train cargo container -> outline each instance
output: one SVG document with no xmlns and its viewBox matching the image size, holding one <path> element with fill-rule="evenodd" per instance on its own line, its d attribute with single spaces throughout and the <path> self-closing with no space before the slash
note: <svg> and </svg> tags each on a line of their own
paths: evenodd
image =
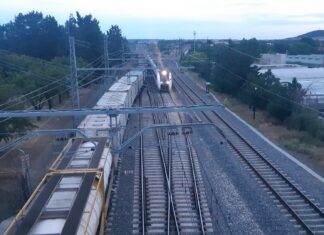
<svg viewBox="0 0 324 235">
<path fill-rule="evenodd" d="M 136 76 L 137 78 L 136 82 L 138 87 L 138 89 L 136 90 L 140 91 L 143 86 L 144 81 L 145 77 L 145 73 L 144 70 L 133 70 L 129 71 L 126 75 L 127 76 Z M 137 94 L 138 96 L 138 93 Z"/>
<path fill-rule="evenodd" d="M 104 207 L 112 163 L 112 159 L 110 147 L 107 143 L 107 138 L 76 138 L 70 140 L 50 169 L 29 199 L 5 232 L 6 235 L 13 234 L 86 234 L 93 235 L 97 232 L 101 216 L 104 216 Z"/>
<path fill-rule="evenodd" d="M 106 92 L 99 100 L 95 106 L 94 105 L 94 109 L 110 109 L 114 108 L 116 109 L 123 108 L 131 106 L 130 105 L 127 95 L 127 92 Z M 113 127 L 117 127 L 115 126 L 121 127 L 118 132 L 117 135 L 117 143 L 121 143 L 127 121 L 128 115 L 117 115 L 117 117 L 113 118 L 112 128 Z"/>
<path fill-rule="evenodd" d="M 116 109 L 120 108 L 129 107 L 129 103 L 127 101 L 127 93 L 125 92 L 106 92 L 98 101 L 94 107 L 95 108 L 101 109 L 104 108 L 116 108 Z"/>
<path fill-rule="evenodd" d="M 116 138 L 117 143 L 121 143 L 123 137 L 124 129 L 126 124 L 122 123 L 126 123 L 125 116 L 126 115 L 119 115 L 115 118 L 111 119 L 108 115 L 102 114 L 98 114 L 100 115 L 87 115 L 78 126 L 78 130 L 82 133 L 77 133 L 78 138 L 79 137 L 83 137 L 84 135 L 88 137 L 108 137 L 108 141 L 112 141 L 112 137 L 110 133 L 111 129 L 116 127 L 116 123 L 122 128 L 117 134 Z"/>
<path fill-rule="evenodd" d="M 132 104 L 134 100 L 134 96 L 136 96 L 136 92 L 137 92 L 134 84 L 131 80 L 126 78 L 127 77 L 122 77 L 110 87 L 108 92 L 112 93 L 117 92 L 122 92 L 126 93 L 126 98 L 125 107 L 130 107 Z"/>
</svg>

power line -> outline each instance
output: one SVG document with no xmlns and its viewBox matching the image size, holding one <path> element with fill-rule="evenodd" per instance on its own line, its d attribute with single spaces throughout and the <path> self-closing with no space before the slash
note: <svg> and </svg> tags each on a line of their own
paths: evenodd
<svg viewBox="0 0 324 235">
<path fill-rule="evenodd" d="M 56 94 L 53 95 L 47 98 L 39 103 L 37 104 L 39 105 L 43 104 L 54 97 L 65 93 L 66 92 L 70 90 L 69 86 L 68 88 L 65 89 Z M 93 73 L 93 72 L 88 74 L 80 80 L 80 82 L 84 81 L 86 78 L 90 77 Z M 0 124 L 11 119 L 10 116 L 9 118 L 5 118 L 5 119 L 0 121 Z M 25 110 L 30 110 L 34 108 L 32 107 L 29 108 Z"/>
<path fill-rule="evenodd" d="M 32 72 L 27 68 L 21 67 L 23 66 L 16 65 L 6 61 L 0 61 L 0 64 L 1 62 L 2 66 L 6 66 L 8 68 L 12 70 L 18 71 L 24 73 L 33 75 L 41 80 L 43 80 L 47 82 L 52 82 L 53 77 L 49 77 L 49 76 L 42 73 L 36 72 L 38 73 Z"/>
<path fill-rule="evenodd" d="M 52 84 L 60 82 L 58 81 L 50 81 L 50 84 L 48 84 L 42 87 L 36 89 L 22 96 L 16 98 L 15 101 L 20 100 L 29 95 L 38 92 L 36 91 L 40 91 L 46 87 L 50 86 Z M 15 65 L 14 65 L 9 62 L 0 61 L 1 62 L 12 69 L 22 72 L 28 72 L 24 70 L 25 68 Z M 63 84 L 58 84 L 58 87 L 54 87 L 46 90 L 39 94 L 34 95 L 32 98 L 43 95 L 44 94 L 59 87 L 65 85 Z M 46 99 L 39 103 L 37 104 L 40 105 L 46 102 L 56 96 L 66 92 L 69 89 L 66 89 Z M 100 56 L 93 61 L 86 65 L 85 67 L 91 66 L 100 61 L 100 59 L 104 56 Z M 80 80 L 80 82 L 84 80 L 88 77 L 93 75 L 95 73 L 93 72 L 92 72 Z M 8 107 L 12 107 L 13 105 L 17 105 L 26 101 L 21 101 L 19 102 L 14 104 Z M 8 102 L 8 101 L 5 103 L 0 105 L 0 106 L 4 106 L 6 104 L 14 102 L 12 101 Z M 82 44 L 88 44 L 89 46 L 89 43 L 83 42 L 79 40 L 77 41 Z M 93 82 L 94 81 L 91 81 L 87 83 L 81 86 L 85 86 Z M 0 121 L 0 123 L 4 122 L 10 119 L 11 118 L 7 118 L 7 119 Z M 41 74 L 42 75 L 41 79 L 43 79 L 43 76 L 47 78 L 47 75 Z M 66 77 L 63 78 L 59 80 L 65 80 L 66 83 Z M 39 77 L 39 75 L 32 73 L 38 77 Z M 117 52 L 111 53 L 114 54 L 119 51 L 115 51 Z M 2 53 L 5 54 L 5 52 L 1 51 Z M 102 65 L 102 61 L 101 64 L 99 65 Z M 96 81 L 97 79 L 93 80 Z M 38 62 L 40 62 L 39 59 Z"/>
<path fill-rule="evenodd" d="M 89 49 L 94 48 L 92 47 L 102 50 L 103 48 L 103 44 L 102 47 L 99 46 L 89 42 L 78 40 L 80 39 L 75 39 L 75 43 L 79 46 L 81 46 Z M 109 52 L 109 55 L 113 55 L 117 53 L 118 53 L 122 54 L 123 50 L 121 49 L 119 50 L 117 50 L 113 52 Z"/>
<path fill-rule="evenodd" d="M 235 48 L 228 46 L 224 44 L 223 46 L 234 51 L 238 53 L 249 57 L 255 60 L 259 60 L 260 58 L 254 56 L 245 52 L 239 50 Z"/>
<path fill-rule="evenodd" d="M 68 66 L 67 65 L 54 63 L 53 61 L 49 61 L 41 59 L 36 57 L 24 55 L 24 57 L 26 57 L 43 64 L 45 63 L 46 64 L 60 68 L 63 66 L 64 67 L 68 68 Z M 0 49 L 0 53 L 3 55 L 5 55 L 9 56 L 14 55 L 18 57 L 20 57 L 22 56 L 14 52 L 8 50 Z"/>
<path fill-rule="evenodd" d="M 7 102 L 0 104 L 0 107 L 5 106 L 5 105 L 22 99 L 27 96 L 32 94 L 54 84 L 54 83 L 58 83 L 57 87 L 54 87 L 44 91 L 42 93 L 34 95 L 34 96 L 30 98 L 33 98 L 43 94 L 60 87 L 69 84 L 61 84 L 60 81 L 64 81 L 64 83 L 68 83 L 67 82 L 68 75 L 64 76 L 64 77 L 57 80 L 53 81 L 46 85 L 36 89 L 28 93 L 18 97 L 12 100 L 8 100 Z M 90 66 L 98 60 L 102 58 L 102 56 L 99 57 L 93 61 L 87 64 L 85 67 L 89 67 Z M 20 101 L 17 103 L 13 104 L 6 108 L 12 107 L 19 104 L 23 103 L 25 101 Z"/>
<path fill-rule="evenodd" d="M 45 81 L 52 81 L 53 77 L 48 76 L 48 74 L 45 74 L 39 71 L 35 72 L 31 72 L 28 65 L 27 66 L 23 66 L 15 64 L 14 65 L 11 61 L 10 63 L 10 58 L 4 58 L 4 60 L 0 61 L 4 66 L 8 66 L 10 70 L 11 69 L 14 70 L 31 74 Z M 43 63 L 43 61 L 39 61 L 39 59 L 38 59 L 37 63 L 41 63 L 41 66 L 45 66 Z M 53 65 L 47 62 L 47 64 L 52 66 Z M 58 65 L 54 65 L 54 67 L 58 67 Z M 59 67 L 61 68 L 65 65 L 63 65 Z M 31 56 L 30 58 L 32 58 Z M 4 61 L 5 60 L 7 61 Z"/>
<path fill-rule="evenodd" d="M 7 101 L 4 103 L 0 104 L 0 107 L 4 106 L 13 102 L 17 101 L 22 102 L 18 100 L 20 100 L 27 96 L 37 92 L 38 91 L 39 91 L 45 88 L 46 87 L 50 86 L 55 83 L 57 82 L 53 82 L 51 83 L 50 83 L 46 85 L 36 89 L 32 91 L 20 96 L 13 99 L 11 99 Z M 68 77 L 62 77 L 64 78 L 60 79 L 60 80 L 64 80 Z M 13 104 L 15 105 L 19 104 L 18 102 L 17 104 Z M 61 84 L 62 86 L 64 85 L 62 84 Z M 37 95 L 39 95 L 38 93 Z"/>
<path fill-rule="evenodd" d="M 212 63 L 216 65 L 226 71 L 230 73 L 236 77 L 254 86 L 255 87 L 259 88 L 269 94 L 277 96 L 279 98 L 292 103 L 303 108 L 313 111 L 317 113 L 321 113 L 321 114 L 323 113 L 319 111 L 310 107 L 305 106 L 299 103 L 285 97 L 271 91 L 270 91 L 255 83 L 250 81 L 243 77 L 239 75 L 227 68 L 223 66 L 215 61 L 212 61 Z M 201 59 L 191 55 L 188 55 L 191 57 L 201 62 L 204 62 Z"/>
</svg>

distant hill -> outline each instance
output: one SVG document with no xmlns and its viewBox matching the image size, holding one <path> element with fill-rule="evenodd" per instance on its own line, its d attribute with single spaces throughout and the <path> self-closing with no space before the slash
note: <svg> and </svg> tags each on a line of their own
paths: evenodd
<svg viewBox="0 0 324 235">
<path fill-rule="evenodd" d="M 289 39 L 300 39 L 305 37 L 309 37 L 315 39 L 324 40 L 324 30 L 317 30 L 313 31 L 297 36 Z"/>
</svg>

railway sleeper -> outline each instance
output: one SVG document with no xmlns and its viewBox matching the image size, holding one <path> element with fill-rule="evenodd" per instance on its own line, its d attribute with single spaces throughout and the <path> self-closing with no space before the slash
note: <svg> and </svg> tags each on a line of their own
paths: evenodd
<svg viewBox="0 0 324 235">
<path fill-rule="evenodd" d="M 156 190 L 152 191 L 148 191 L 150 192 L 146 191 L 146 196 L 150 196 L 148 195 L 153 196 L 159 196 L 160 195 L 165 197 L 166 199 L 167 192 L 163 191 L 164 192 L 158 191 L 154 191 Z"/>
</svg>

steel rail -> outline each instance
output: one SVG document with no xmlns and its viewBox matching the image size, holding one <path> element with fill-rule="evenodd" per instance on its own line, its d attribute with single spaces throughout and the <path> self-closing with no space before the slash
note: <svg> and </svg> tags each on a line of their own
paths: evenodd
<svg viewBox="0 0 324 235">
<path fill-rule="evenodd" d="M 172 181 L 171 170 L 172 164 L 171 159 L 172 155 L 172 151 L 170 151 L 171 137 L 170 135 L 167 136 L 168 140 L 168 145 L 167 143 L 168 149 L 167 155 L 168 157 L 168 166 L 167 164 L 168 170 L 168 176 L 169 180 L 168 182 L 168 186 L 170 189 L 171 195 L 172 193 L 171 183 Z M 170 234 L 171 220 L 171 197 L 169 197 L 168 202 L 168 227 L 167 232 L 168 230 L 168 235 Z M 165 131 L 161 130 L 162 134 L 162 138 L 166 139 L 165 138 Z M 162 117 L 160 115 L 159 118 L 159 123 L 163 123 Z M 166 113 L 164 115 L 168 124 L 168 117 Z"/>
<path fill-rule="evenodd" d="M 143 135 L 141 135 L 140 138 L 140 159 L 141 177 L 141 216 L 142 230 L 142 234 L 145 235 L 146 231 L 145 229 L 146 223 L 146 210 L 145 197 L 146 191 L 145 178 L 144 159 L 144 150 Z M 142 127 L 142 114 L 139 114 L 139 129 L 143 128 Z M 141 106 L 141 101 L 142 97 L 140 93 L 139 100 L 139 106 Z"/>
<path fill-rule="evenodd" d="M 197 205 L 198 203 L 199 209 L 197 208 L 198 212 L 197 214 L 199 218 L 200 225 L 203 225 L 202 212 L 201 214 L 200 207 L 200 203 L 199 196 L 197 199 L 195 192 L 199 192 L 198 191 L 198 187 L 197 186 L 197 191 L 194 190 L 195 203 L 197 207 Z M 184 172 L 184 176 L 186 179 L 188 184 L 190 182 L 186 176 L 186 174 L 184 168 L 184 164 L 180 157 L 180 161 Z M 183 119 L 180 114 L 181 113 L 177 113 L 178 116 L 181 124 L 184 123 Z M 161 93 L 160 94 L 161 99 L 164 107 L 165 105 L 165 99 Z M 165 113 L 165 115 L 167 123 L 170 123 L 170 121 L 169 117 L 167 113 Z M 169 96 L 174 104 L 176 104 L 176 103 L 171 95 L 171 93 Z M 202 229 L 202 233 L 205 234 L 205 231 L 206 230 Z M 196 186 L 198 185 L 195 185 L 196 181 L 194 181 L 193 185 Z M 169 161 L 172 165 L 172 162 L 170 158 Z M 189 158 L 190 163 L 191 161 L 190 156 L 188 156 Z M 191 171 L 192 175 L 196 173 Z M 187 198 L 187 203 L 190 204 L 190 203 Z M 171 168 L 168 169 L 170 169 L 170 173 L 168 174 L 171 174 Z M 188 128 L 189 127 L 185 127 L 181 129 Z M 173 140 L 176 142 L 176 139 Z M 192 167 L 191 165 L 191 169 L 193 169 Z M 171 140 L 170 143 L 172 144 Z M 188 151 L 190 151 L 189 149 Z M 172 157 L 172 154 L 171 155 Z"/>
<path fill-rule="evenodd" d="M 194 163 L 192 149 L 192 144 L 190 140 L 189 133 L 188 133 L 184 131 L 185 138 L 188 152 L 191 168 L 192 178 L 193 176 L 194 190 L 195 202 L 198 212 L 199 219 L 201 228 L 201 232 L 205 235 L 205 228 L 202 211 L 201 208 L 201 204 L 199 195 L 199 191 L 197 183 L 196 175 L 197 175 Z M 178 114 L 181 124 L 185 122 L 179 112 Z M 175 104 L 174 97 L 170 94 L 171 99 L 174 104 Z M 182 128 L 185 130 L 186 127 Z"/>
<path fill-rule="evenodd" d="M 160 155 L 162 162 L 165 179 L 167 183 L 168 197 L 168 201 L 169 199 L 172 210 L 173 215 L 175 224 L 177 234 L 180 234 L 180 232 L 176 214 L 174 202 L 172 194 L 171 189 L 170 179 L 169 179 L 166 165 L 165 158 L 163 150 L 161 146 L 162 146 L 161 136 L 158 130 L 156 128 L 155 131 L 157 137 L 158 143 L 160 147 L 159 148 Z M 157 117 L 156 115 L 152 114 L 154 123 L 156 123 L 158 122 Z M 148 92 L 147 91 L 148 95 L 151 105 L 152 103 L 152 97 L 149 91 Z M 168 229 L 170 229 L 169 226 L 170 221 L 169 220 L 167 221 L 168 225 Z M 171 231 L 167 231 L 169 235 L 169 233 Z"/>
<path fill-rule="evenodd" d="M 315 211 L 318 213 L 321 218 L 324 218 L 324 212 L 316 205 L 302 192 L 285 176 L 270 162 L 258 151 L 239 133 L 223 118 L 219 114 L 214 111 L 211 111 L 220 121 L 224 123 L 227 128 L 228 128 L 242 141 L 267 165 L 291 188 Z M 315 232 L 311 229 L 291 206 L 285 200 L 271 185 L 253 165 L 240 151 L 227 137 L 224 132 L 219 133 L 223 136 L 232 147 L 239 155 L 249 166 L 258 176 L 273 193 L 276 197 L 284 206 L 302 227 L 310 234 L 315 234 Z M 187 83 L 182 79 L 178 76 L 182 82 L 191 92 L 194 95 L 202 102 L 206 104 L 207 102 L 202 99 Z M 180 84 L 177 80 L 176 82 L 182 89 L 191 100 L 191 101 L 195 103 L 193 99 L 188 93 Z M 211 118 L 204 112 L 202 112 L 205 117 L 211 122 L 213 122 Z"/>
<path fill-rule="evenodd" d="M 205 234 L 205 228 L 203 220 L 203 217 L 201 209 L 199 194 L 198 189 L 197 181 L 196 176 L 196 172 L 193 159 L 192 147 L 191 149 L 192 144 L 190 140 L 189 135 L 188 133 L 185 133 L 185 137 L 188 151 L 189 156 L 191 165 L 193 181 L 194 183 L 194 193 L 195 197 L 196 205 L 198 212 L 200 221 L 201 229 L 202 234 Z"/>
<path fill-rule="evenodd" d="M 170 133 L 168 133 L 167 137 L 168 141 L 168 145 L 167 143 L 168 149 L 167 153 L 168 159 L 168 171 L 169 183 L 168 187 L 172 190 L 172 185 L 171 187 L 172 177 L 172 146 L 172 142 Z M 171 215 L 170 206 L 171 200 L 168 200 L 168 235 L 170 234 L 170 225 L 171 227 L 170 220 Z M 164 113 L 164 116 L 166 120 L 166 123 L 169 123 L 169 117 L 167 113 Z M 161 130 L 162 134 L 162 138 L 165 138 L 165 133 L 167 132 L 162 130 L 164 129 Z M 159 117 L 159 122 L 162 123 L 163 123 L 162 117 L 160 115 Z M 165 106 L 164 103 L 163 98 L 162 100 L 163 106 Z M 161 99 L 162 97 L 160 93 Z M 157 102 L 155 105 L 157 106 Z M 172 193 L 172 191 L 171 190 L 171 195 Z"/>
<path fill-rule="evenodd" d="M 171 189 L 171 179 L 172 181 L 171 176 L 171 158 L 172 152 L 170 144 L 171 146 L 171 137 L 172 136 L 168 135 L 168 174 L 169 180 L 168 184 L 169 183 L 168 187 Z M 171 217 L 170 205 L 171 201 L 169 200 L 172 198 L 169 198 L 168 203 L 168 235 L 170 232 L 170 215 Z"/>
<path fill-rule="evenodd" d="M 158 130 L 156 130 L 156 134 L 158 139 L 160 154 L 160 155 L 163 160 L 162 162 L 165 170 L 164 170 L 166 178 L 167 178 L 168 196 L 167 216 L 167 234 L 169 235 L 170 233 L 171 214 L 171 196 L 169 195 L 172 195 L 171 190 L 171 180 L 169 177 L 169 167 L 170 166 L 166 167 L 165 159 L 164 155 L 165 156 L 164 152 L 161 146 L 161 140 L 163 137 L 163 129 L 161 134 L 159 134 Z M 154 123 L 162 123 L 162 117 L 153 114 L 153 117 Z M 153 100 L 154 100 L 154 105 L 157 106 L 158 106 L 156 100 L 157 99 L 152 99 L 151 93 L 148 91 L 147 91 L 150 102 L 152 106 Z M 167 170 L 165 169 L 168 168 Z"/>
</svg>

